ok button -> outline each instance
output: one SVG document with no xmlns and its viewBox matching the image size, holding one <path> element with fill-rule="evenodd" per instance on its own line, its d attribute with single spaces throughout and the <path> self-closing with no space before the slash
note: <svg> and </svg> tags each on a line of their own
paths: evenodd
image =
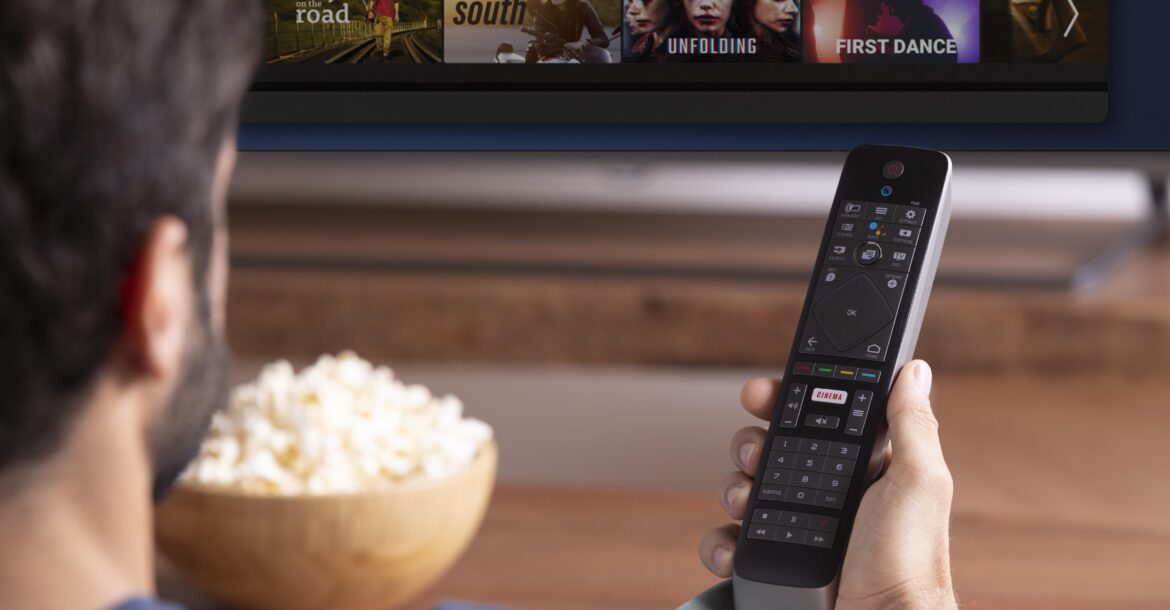
<svg viewBox="0 0 1170 610">
<path fill-rule="evenodd" d="M 838 353 L 848 351 L 886 326 L 894 318 L 894 314 L 879 290 L 867 276 L 859 275 L 850 279 L 815 305 L 813 309 L 813 316 Z"/>
</svg>

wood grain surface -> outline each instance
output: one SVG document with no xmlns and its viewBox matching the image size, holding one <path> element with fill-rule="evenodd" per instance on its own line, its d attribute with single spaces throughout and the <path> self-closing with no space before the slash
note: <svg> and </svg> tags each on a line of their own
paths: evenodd
<svg viewBox="0 0 1170 610">
<path fill-rule="evenodd" d="M 1170 461 L 1170 445 L 1163 440 L 1170 423 L 1170 379 L 1146 380 L 1110 375 L 1049 377 L 952 375 L 938 378 L 935 397 L 945 452 L 956 482 L 952 553 L 956 585 L 965 607 L 1010 610 L 1149 610 L 1170 608 L 1170 489 L 1163 472 Z M 410 610 L 431 609 L 438 600 L 458 599 L 528 610 L 669 609 L 717 581 L 698 564 L 697 542 L 704 531 L 727 521 L 714 495 L 618 490 L 504 486 L 496 491 L 480 534 L 449 575 L 409 606 Z M 194 610 L 220 610 L 164 563 L 160 568 L 160 587 L 165 596 L 185 602 Z"/>
<path fill-rule="evenodd" d="M 788 354 L 824 222 L 823 218 L 616 213 L 563 213 L 295 207 L 254 204 L 232 208 L 233 270 L 228 320 L 231 343 L 241 353 L 305 358 L 348 348 L 380 360 L 776 367 Z M 1099 222 L 1001 222 L 968 218 L 952 225 L 918 350 L 941 370 L 1000 374 L 1018 371 L 1160 375 L 1170 363 L 1170 248 L 1149 249 L 1129 258 L 1092 292 L 1075 294 L 1058 282 L 1128 228 Z"/>
</svg>

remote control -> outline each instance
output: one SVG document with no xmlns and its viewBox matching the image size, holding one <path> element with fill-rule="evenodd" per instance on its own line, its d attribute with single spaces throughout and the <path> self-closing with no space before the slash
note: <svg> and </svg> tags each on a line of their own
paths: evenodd
<svg viewBox="0 0 1170 610">
<path fill-rule="evenodd" d="M 924 149 L 886 146 L 862 146 L 850 152 L 843 170 L 751 492 L 734 559 L 733 595 L 737 610 L 817 610 L 834 608 L 839 575 L 861 496 L 879 474 L 887 435 L 885 404 L 897 372 L 912 358 L 949 220 L 950 160 L 944 153 Z"/>
</svg>

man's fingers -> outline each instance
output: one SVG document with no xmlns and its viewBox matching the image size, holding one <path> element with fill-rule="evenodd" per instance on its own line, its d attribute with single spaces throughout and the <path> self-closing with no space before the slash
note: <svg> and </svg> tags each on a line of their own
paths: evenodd
<svg viewBox="0 0 1170 610">
<path fill-rule="evenodd" d="M 771 420 L 780 384 L 779 380 L 763 378 L 759 378 L 748 382 L 741 391 L 741 403 L 744 408 L 755 417 L 767 421 Z"/>
<path fill-rule="evenodd" d="M 733 436 L 730 448 L 731 462 L 740 470 L 744 472 L 749 476 L 755 476 L 761 453 L 765 444 L 766 432 L 762 427 L 746 427 L 736 432 Z"/>
<path fill-rule="evenodd" d="M 736 543 L 740 530 L 740 525 L 733 523 L 708 531 L 701 540 L 699 550 L 700 558 L 705 567 L 714 574 L 722 578 L 729 578 L 732 574 L 732 562 Z"/>
<path fill-rule="evenodd" d="M 732 519 L 743 520 L 752 485 L 752 480 L 742 472 L 735 471 L 727 474 L 720 485 L 720 500 L 724 509 Z"/>
<path fill-rule="evenodd" d="M 938 434 L 938 423 L 933 413 L 929 396 L 932 380 L 931 368 L 923 361 L 914 361 L 904 367 L 893 388 L 887 408 L 887 416 L 889 423 L 889 434 L 893 450 L 890 468 L 901 467 L 920 475 L 950 479 L 943 455 Z"/>
</svg>

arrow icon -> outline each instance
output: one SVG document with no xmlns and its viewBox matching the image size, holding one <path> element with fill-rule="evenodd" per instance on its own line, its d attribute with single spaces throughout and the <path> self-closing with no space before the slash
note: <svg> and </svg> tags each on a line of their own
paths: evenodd
<svg viewBox="0 0 1170 610">
<path fill-rule="evenodd" d="M 1073 17 L 1070 21 L 1063 35 L 1064 39 L 1068 37 L 1074 25 L 1078 19 L 1080 14 L 1073 0 L 1067 0 L 1069 4 L 1073 11 Z"/>
<path fill-rule="evenodd" d="M 820 342 L 814 337 L 810 337 L 807 341 L 808 346 L 811 348 L 816 347 L 814 346 Z"/>
</svg>

